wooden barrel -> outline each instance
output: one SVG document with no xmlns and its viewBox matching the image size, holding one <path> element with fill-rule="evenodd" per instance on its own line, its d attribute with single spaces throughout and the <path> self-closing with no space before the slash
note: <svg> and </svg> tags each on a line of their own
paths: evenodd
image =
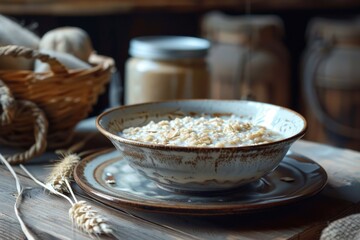
<svg viewBox="0 0 360 240">
<path fill-rule="evenodd" d="M 352 148 L 360 151 L 360 44 L 360 23 L 355 21 L 344 20 L 315 19 L 309 24 L 308 31 L 308 46 L 304 56 L 303 80 L 305 107 L 305 117 L 307 118 L 309 127 L 306 137 L 311 140 L 319 141 L 342 147 Z"/>
<path fill-rule="evenodd" d="M 211 74 L 211 97 L 217 99 L 251 99 L 259 101 L 272 103 L 284 106 L 289 106 L 290 102 L 289 62 L 288 53 L 281 40 L 283 33 L 283 25 L 281 19 L 273 15 L 233 16 L 228 15 L 218 12 L 210 12 L 203 17 L 202 24 L 202 35 L 213 43 L 209 53 L 208 58 Z"/>
</svg>

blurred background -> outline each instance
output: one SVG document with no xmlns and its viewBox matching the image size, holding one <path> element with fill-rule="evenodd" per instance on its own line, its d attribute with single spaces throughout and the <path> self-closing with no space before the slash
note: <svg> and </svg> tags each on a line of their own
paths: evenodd
<svg viewBox="0 0 360 240">
<path fill-rule="evenodd" d="M 103 1 L 99 0 L 78 1 L 62 0 L 1 0 L 0 5 L 0 13 L 15 20 L 41 37 L 50 30 L 64 26 L 73 26 L 81 28 L 87 32 L 97 53 L 114 59 L 117 71 L 114 75 L 106 91 L 99 99 L 90 115 L 95 116 L 108 107 L 124 104 L 125 67 L 129 57 L 130 40 L 138 36 L 161 35 L 193 36 L 208 39 L 212 44 L 207 59 L 210 70 L 208 97 L 227 99 L 250 99 L 268 102 L 288 107 L 303 114 L 310 127 L 304 139 L 327 143 L 332 145 L 360 150 L 360 14 L 360 1 L 356 0 L 173 0 L 136 0 L 132 1 L 122 0 Z"/>
</svg>

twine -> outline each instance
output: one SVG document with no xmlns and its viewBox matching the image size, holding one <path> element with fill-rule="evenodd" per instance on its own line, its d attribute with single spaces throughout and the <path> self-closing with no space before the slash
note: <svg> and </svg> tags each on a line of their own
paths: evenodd
<svg viewBox="0 0 360 240">
<path fill-rule="evenodd" d="M 99 95 L 105 91 L 105 87 L 109 80 L 113 70 L 114 62 L 111 58 L 99 55 L 94 52 L 89 58 L 89 62 L 92 67 L 85 69 L 68 69 L 60 62 L 56 58 L 36 50 L 20 46 L 9 45 L 0 47 L 0 56 L 19 57 L 42 61 L 50 66 L 50 71 L 44 72 L 35 72 L 31 70 L 0 70 L 0 78 L 3 82 L 0 87 L 0 143 L 4 143 L 13 147 L 23 147 L 27 148 L 31 146 L 26 153 L 6 158 L 13 163 L 19 163 L 42 153 L 46 149 L 57 149 L 65 147 L 69 145 L 73 137 L 76 124 L 83 119 L 87 117 L 93 106 L 97 101 Z"/>
<path fill-rule="evenodd" d="M 12 95 L 10 90 L 0 78 L 0 81 L 0 125 L 1 128 L 6 128 L 15 121 L 19 117 L 24 117 L 31 118 L 33 123 L 33 127 L 34 137 L 35 141 L 33 145 L 29 147 L 26 151 L 9 156 L 5 156 L 7 161 L 12 164 L 17 164 L 22 163 L 30 159 L 43 153 L 46 149 L 47 145 L 47 141 L 46 139 L 48 127 L 48 122 L 43 111 L 35 104 L 30 101 L 24 100 L 16 100 Z M 15 145 L 12 142 L 5 139 L 4 136 L 0 136 L 0 142 L 4 143 L 8 145 Z"/>
<path fill-rule="evenodd" d="M 0 103 L 2 108 L 2 112 L 0 116 L 0 117 L 1 126 L 8 124 L 10 124 L 13 118 L 14 118 L 15 108 L 15 101 L 8 87 L 0 80 Z"/>
</svg>

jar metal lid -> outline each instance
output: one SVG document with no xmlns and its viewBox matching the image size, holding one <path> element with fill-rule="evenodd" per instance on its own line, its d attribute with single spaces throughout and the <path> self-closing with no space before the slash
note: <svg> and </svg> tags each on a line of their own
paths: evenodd
<svg viewBox="0 0 360 240">
<path fill-rule="evenodd" d="M 210 47 L 210 43 L 208 40 L 200 38 L 183 36 L 146 36 L 132 39 L 130 42 L 129 54 L 134 57 L 139 57 L 144 58 L 164 60 L 167 59 L 173 59 L 196 58 L 202 58 L 206 56 L 208 51 Z"/>
</svg>

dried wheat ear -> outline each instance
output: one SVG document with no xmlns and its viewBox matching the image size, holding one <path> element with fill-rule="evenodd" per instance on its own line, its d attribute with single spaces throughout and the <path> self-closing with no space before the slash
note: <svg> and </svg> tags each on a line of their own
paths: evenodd
<svg viewBox="0 0 360 240">
<path fill-rule="evenodd" d="M 80 160 L 80 156 L 76 154 L 68 154 L 53 167 L 52 170 L 47 178 L 46 182 L 46 186 L 53 189 L 58 192 L 63 193 L 69 193 L 68 187 L 66 185 L 65 180 L 70 181 L 72 180 L 73 176 L 73 171 L 76 165 Z"/>
<path fill-rule="evenodd" d="M 67 192 L 71 194 L 73 201 L 67 196 L 63 194 L 44 184 L 33 176 L 21 163 L 20 166 L 30 178 L 34 180 L 38 184 L 53 193 L 62 197 L 67 200 L 71 204 L 71 208 L 69 210 L 70 220 L 74 223 L 77 228 L 90 235 L 94 235 L 96 236 L 104 234 L 111 235 L 115 234 L 111 227 L 102 216 L 84 201 L 78 201 L 75 196 L 73 192 L 68 179 L 63 179 L 64 184 L 64 188 L 67 188 Z"/>
<path fill-rule="evenodd" d="M 97 211 L 93 210 L 91 206 L 89 205 L 84 201 L 77 201 L 69 210 L 69 215 L 76 227 L 85 232 L 91 235 L 96 235 L 107 234 L 109 235 L 113 233 L 111 227 L 107 224 L 105 219 L 100 215 L 99 215 Z"/>
<path fill-rule="evenodd" d="M 107 223 L 106 221 L 97 211 L 93 210 L 91 206 L 84 201 L 78 201 L 76 198 L 68 180 L 65 180 L 65 184 L 73 198 L 74 202 L 69 210 L 70 219 L 75 224 L 77 228 L 91 235 L 98 235 L 107 234 L 109 235 L 114 233 L 111 227 Z"/>
</svg>

